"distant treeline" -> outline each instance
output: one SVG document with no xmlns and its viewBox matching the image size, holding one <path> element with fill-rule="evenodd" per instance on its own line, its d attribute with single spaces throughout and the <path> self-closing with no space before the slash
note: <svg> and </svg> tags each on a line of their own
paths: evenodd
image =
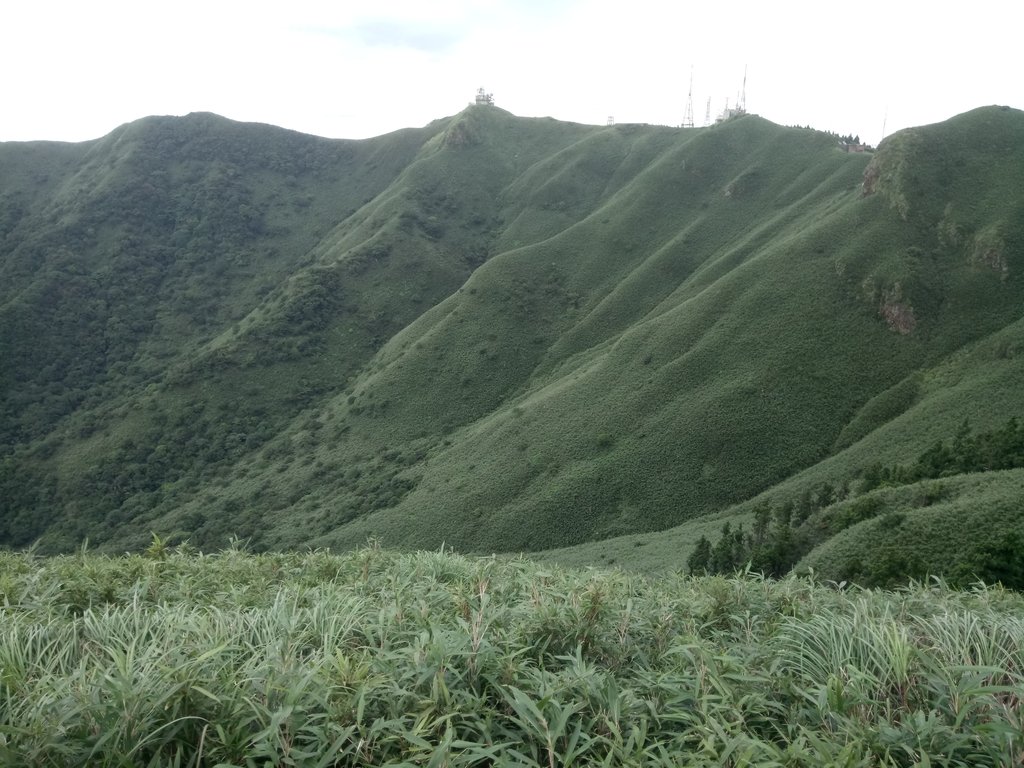
<svg viewBox="0 0 1024 768">
<path fill-rule="evenodd" d="M 846 145 L 858 145 L 862 143 L 859 134 L 855 135 L 849 134 L 841 135 L 833 131 L 820 131 L 828 135 L 835 137 L 838 143 Z M 808 125 L 804 125 L 802 126 L 793 126 L 806 130 L 820 130 Z"/>
<path fill-rule="evenodd" d="M 806 491 L 796 500 L 777 505 L 763 503 L 755 509 L 753 526 L 748 530 L 725 522 L 716 544 L 703 535 L 686 561 L 690 574 L 713 574 L 732 573 L 745 568 L 776 577 L 786 574 L 806 555 L 825 539 L 857 523 L 887 511 L 882 501 L 874 496 L 860 499 L 819 525 L 808 526 L 808 518 L 826 507 L 853 496 L 861 496 L 882 487 L 893 487 L 962 474 L 1011 469 L 1024 467 L 1024 427 L 1012 416 L 1001 429 L 975 434 L 966 419 L 950 441 L 938 441 L 909 465 L 869 465 L 853 482 L 834 486 L 825 482 L 814 492 Z M 1024 574 L 1017 560 L 1024 558 L 1024 550 L 1009 562 L 993 562 L 984 576 L 1016 589 L 1024 588 Z M 941 488 L 931 490 L 941 497 Z"/>
</svg>

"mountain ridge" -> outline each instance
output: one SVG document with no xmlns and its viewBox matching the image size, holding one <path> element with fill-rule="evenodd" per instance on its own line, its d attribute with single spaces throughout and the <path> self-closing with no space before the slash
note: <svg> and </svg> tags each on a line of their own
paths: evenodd
<svg viewBox="0 0 1024 768">
<path fill-rule="evenodd" d="M 140 548 L 154 529 L 210 546 L 239 534 L 258 547 L 357 546 L 370 536 L 401 546 L 489 551 L 532 550 L 660 531 L 729 511 L 806 473 L 855 479 L 858 455 L 886 452 L 880 433 L 909 408 L 923 413 L 902 451 L 920 450 L 952 431 L 941 413 L 969 413 L 978 427 L 995 426 L 1020 400 L 1005 392 L 986 407 L 938 386 L 950 403 L 928 410 L 930 380 L 950 356 L 1002 333 L 1004 350 L 1017 349 L 1022 223 L 1013 172 L 1024 167 L 1021 112 L 990 107 L 889 137 L 872 156 L 843 153 L 828 133 L 779 127 L 752 115 L 708 129 L 575 125 L 474 106 L 452 117 L 369 141 L 327 140 L 202 114 L 135 122 L 87 145 L 73 174 L 75 147 L 1 146 L 0 227 L 3 245 L 0 348 L 5 358 L 3 429 L 4 542 L 68 549 L 86 536 L 104 547 Z M 51 171 L 42 187 L 25 189 L 26 153 L 45 155 Z"/>
</svg>

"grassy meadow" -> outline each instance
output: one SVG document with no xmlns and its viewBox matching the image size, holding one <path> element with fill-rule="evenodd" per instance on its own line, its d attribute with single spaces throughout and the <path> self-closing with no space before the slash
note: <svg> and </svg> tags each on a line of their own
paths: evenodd
<svg viewBox="0 0 1024 768">
<path fill-rule="evenodd" d="M 146 554 L 114 557 L 86 552 L 47 558 L 28 552 L 0 554 L 0 763 L 12 766 L 714 766 L 1014 766 L 1024 757 L 1021 698 L 1024 670 L 1024 597 L 989 585 L 956 592 L 933 580 L 889 593 L 800 578 L 643 576 L 618 570 L 568 569 L 521 559 L 469 558 L 446 552 L 397 553 L 371 545 L 349 553 L 247 554 L 236 547 L 208 556 L 154 540 Z"/>
</svg>

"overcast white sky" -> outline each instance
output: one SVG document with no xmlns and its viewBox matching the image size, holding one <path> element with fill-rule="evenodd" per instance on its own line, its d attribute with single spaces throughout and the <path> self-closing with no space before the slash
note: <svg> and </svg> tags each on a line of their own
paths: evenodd
<svg viewBox="0 0 1024 768">
<path fill-rule="evenodd" d="M 893 0 L 780 2 L 636 0 L 288 0 L 151 2 L 147 0 L 7 0 L 0 14 L 0 141 L 43 139 L 76 141 L 100 137 L 120 124 L 148 115 L 211 111 L 236 120 L 264 122 L 332 138 L 365 138 L 460 112 L 481 85 L 494 94 L 495 104 L 516 114 L 598 124 L 608 120 L 677 125 L 684 119 L 692 67 L 694 119 L 701 126 L 709 98 L 713 117 L 738 97 L 747 68 L 747 109 L 782 125 L 805 125 L 859 136 L 872 144 L 899 128 L 939 121 L 980 105 L 1024 106 L 1019 36 L 1024 12 L 1010 1 L 982 0 L 955 4 Z"/>
</svg>

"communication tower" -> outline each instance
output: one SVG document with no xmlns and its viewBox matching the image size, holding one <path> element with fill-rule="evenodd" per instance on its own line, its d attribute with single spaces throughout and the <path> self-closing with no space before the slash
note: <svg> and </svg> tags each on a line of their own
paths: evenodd
<svg viewBox="0 0 1024 768">
<path fill-rule="evenodd" d="M 746 114 L 746 92 L 747 70 L 747 65 L 745 65 L 743 81 L 738 107 L 739 114 Z"/>
<path fill-rule="evenodd" d="M 704 122 L 704 127 L 707 127 L 711 125 L 711 97 L 709 97 L 707 101 L 705 117 Z"/>
<path fill-rule="evenodd" d="M 691 65 L 690 85 L 688 97 L 683 121 L 681 127 L 686 128 L 694 128 L 693 105 L 693 69 Z"/>
<path fill-rule="evenodd" d="M 736 107 L 730 108 L 728 100 L 726 102 L 725 108 L 721 115 L 717 118 L 716 123 L 720 123 L 731 118 L 741 116 L 747 114 L 746 105 L 746 91 L 747 69 L 745 66 L 742 88 L 738 96 Z"/>
<path fill-rule="evenodd" d="M 475 105 L 487 105 L 494 106 L 494 99 L 493 94 L 487 93 L 483 87 L 478 89 L 475 99 Z"/>
</svg>

